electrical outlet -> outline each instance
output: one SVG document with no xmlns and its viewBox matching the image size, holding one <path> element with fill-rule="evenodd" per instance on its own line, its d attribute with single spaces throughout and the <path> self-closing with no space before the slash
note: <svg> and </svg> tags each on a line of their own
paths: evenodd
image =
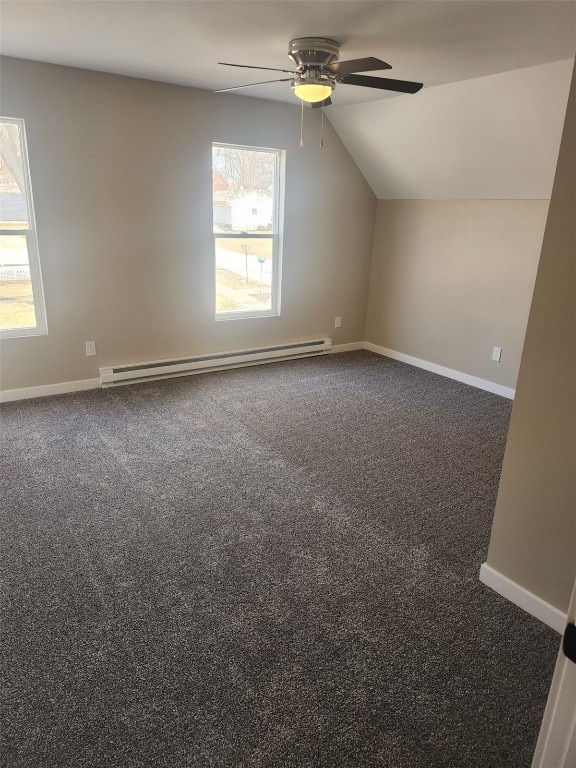
<svg viewBox="0 0 576 768">
<path fill-rule="evenodd" d="M 338 316 L 336 316 L 334 322 L 334 327 L 336 328 L 340 328 L 341 326 L 341 322 L 342 318 Z"/>
<path fill-rule="evenodd" d="M 499 362 L 501 361 L 502 348 L 494 346 L 492 352 L 492 361 Z"/>
<path fill-rule="evenodd" d="M 94 341 L 89 341 L 85 342 L 85 355 L 88 356 L 95 356 L 96 354 L 96 342 Z"/>
</svg>

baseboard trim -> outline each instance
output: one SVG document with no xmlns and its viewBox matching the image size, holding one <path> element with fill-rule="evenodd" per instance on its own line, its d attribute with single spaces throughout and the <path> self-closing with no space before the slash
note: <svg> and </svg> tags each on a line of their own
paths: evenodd
<svg viewBox="0 0 576 768">
<path fill-rule="evenodd" d="M 480 569 L 480 581 L 511 602 L 559 633 L 563 634 L 567 621 L 567 615 L 562 612 L 491 567 L 487 563 L 483 563 Z"/>
<path fill-rule="evenodd" d="M 448 368 L 365 341 L 333 345 L 330 351 L 332 353 L 340 353 L 364 349 L 461 382 L 510 399 L 514 398 L 515 390 L 453 369 Z M 87 379 L 47 385 L 1 391 L 0 396 L 0 402 L 6 402 L 93 389 L 100 387 L 100 379 Z"/>
<path fill-rule="evenodd" d="M 100 378 L 80 380 L 16 389 L 7 390 L 0 392 L 0 402 L 6 402 L 74 392 L 100 388 Z"/>
<path fill-rule="evenodd" d="M 510 399 L 514 399 L 515 393 L 514 389 L 459 371 L 452 369 L 414 357 L 383 347 L 374 344 L 370 342 L 364 342 L 364 349 L 423 369 L 458 381 Z"/>
<path fill-rule="evenodd" d="M 363 340 L 359 342 L 355 342 L 343 344 L 333 345 L 331 349 L 331 353 L 337 353 L 361 350 L 365 348 Z"/>
</svg>

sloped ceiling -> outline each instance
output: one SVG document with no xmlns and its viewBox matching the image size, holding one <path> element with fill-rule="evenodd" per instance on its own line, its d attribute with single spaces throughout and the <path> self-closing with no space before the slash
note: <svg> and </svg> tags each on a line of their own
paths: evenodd
<svg viewBox="0 0 576 768">
<path fill-rule="evenodd" d="M 282 77 L 282 73 L 219 66 L 218 61 L 291 69 L 287 53 L 290 38 L 314 35 L 332 38 L 341 43 L 341 60 L 375 55 L 394 66 L 387 76 L 425 82 L 419 94 L 398 96 L 366 88 L 338 85 L 327 114 L 378 197 L 549 197 L 567 98 L 569 62 L 576 52 L 576 2 L 569 0 L 221 0 L 2 0 L 1 52 L 6 55 L 169 82 L 211 90 Z M 296 103 L 288 82 L 246 88 L 232 93 L 249 97 Z"/>
<path fill-rule="evenodd" d="M 430 88 L 418 94 L 418 99 L 395 99 L 331 108 L 330 120 L 379 199 L 548 199 L 551 194 L 572 72 L 573 62 L 568 60 Z"/>
</svg>

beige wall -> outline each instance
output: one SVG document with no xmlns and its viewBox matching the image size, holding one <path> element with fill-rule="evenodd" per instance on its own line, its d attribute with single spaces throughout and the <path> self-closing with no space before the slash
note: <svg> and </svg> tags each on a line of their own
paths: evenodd
<svg viewBox="0 0 576 768">
<path fill-rule="evenodd" d="M 506 449 L 488 557 L 489 565 L 563 612 L 567 610 L 576 572 L 576 216 L 576 77 L 573 82 L 529 321 Z"/>
<path fill-rule="evenodd" d="M 48 336 L 8 339 L 2 342 L 2 389 L 8 389 L 98 377 L 99 366 L 230 349 L 329 335 L 338 344 L 364 339 L 365 313 L 376 201 L 373 194 L 330 125 L 326 123 L 324 149 L 319 148 L 320 118 L 316 110 L 305 110 L 305 149 L 299 149 L 300 111 L 298 107 L 71 68 L 6 58 L 1 60 L 2 115 L 25 118 L 49 331 Z M 211 141 L 281 148 L 287 151 L 282 307 L 281 317 L 219 322 L 213 318 L 213 272 L 211 226 Z M 97 358 L 84 357 L 85 340 L 97 341 Z M 333 329 L 335 315 L 342 316 L 342 329 Z"/>
<path fill-rule="evenodd" d="M 409 200 L 381 201 L 378 205 L 365 339 L 375 344 L 508 387 L 515 387 L 549 202 L 537 200 L 483 200 L 457 201 Z M 503 348 L 501 363 L 495 363 L 491 359 L 493 345 Z"/>
</svg>

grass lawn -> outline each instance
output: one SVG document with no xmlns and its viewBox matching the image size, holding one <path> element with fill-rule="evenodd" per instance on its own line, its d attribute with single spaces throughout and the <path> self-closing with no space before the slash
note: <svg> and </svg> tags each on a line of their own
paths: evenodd
<svg viewBox="0 0 576 768">
<path fill-rule="evenodd" d="M 216 312 L 246 309 L 266 309 L 270 308 L 271 291 L 269 286 L 253 280 L 248 280 L 244 277 L 234 272 L 217 267 L 216 272 L 217 287 L 216 296 Z"/>
<path fill-rule="evenodd" d="M 31 284 L 30 280 L 11 280 L 7 281 L 0 281 L 0 328 L 4 329 L 11 328 L 24 328 L 36 326 L 36 321 Z"/>
</svg>

